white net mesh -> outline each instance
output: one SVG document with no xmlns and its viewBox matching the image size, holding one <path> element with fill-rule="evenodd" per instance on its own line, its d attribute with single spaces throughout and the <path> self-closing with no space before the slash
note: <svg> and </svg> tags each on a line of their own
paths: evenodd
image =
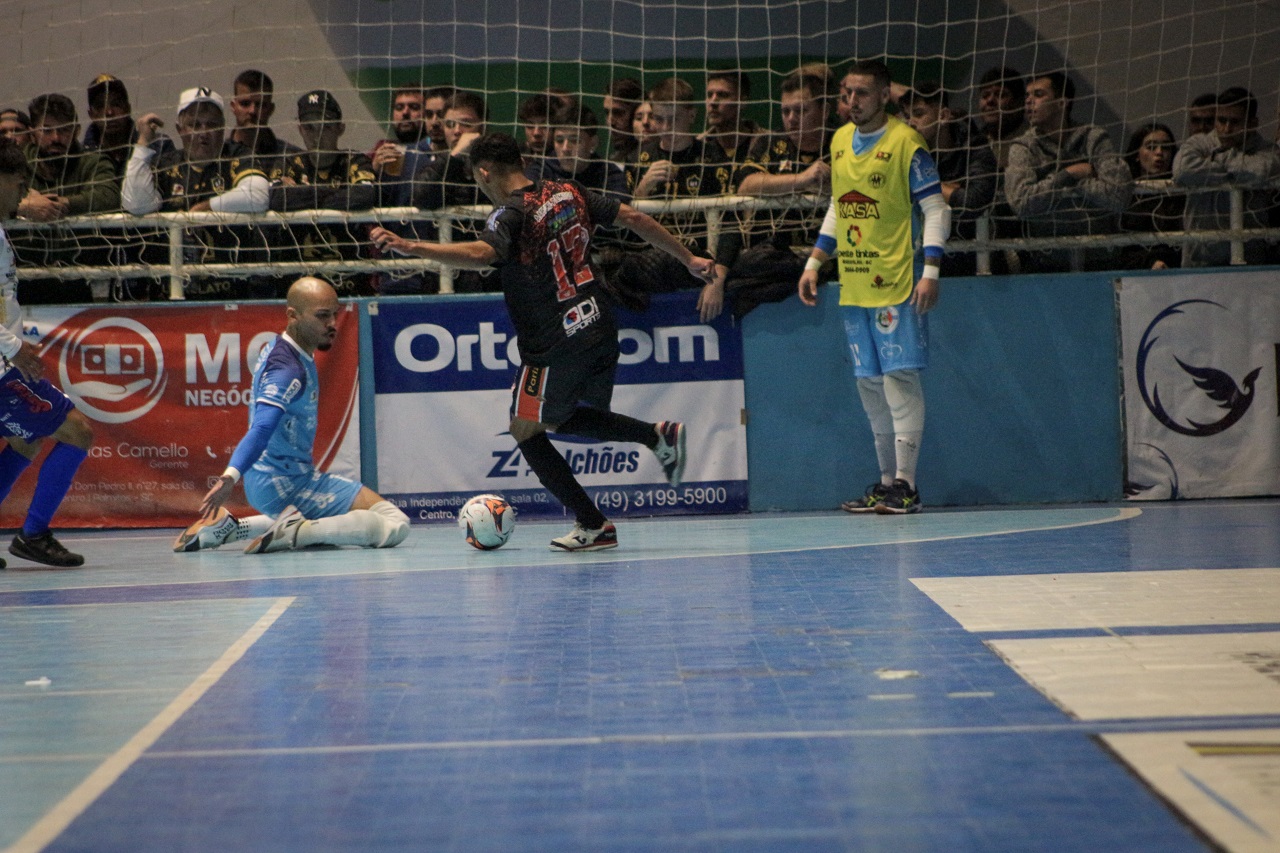
<svg viewBox="0 0 1280 853">
<path fill-rule="evenodd" d="M 1074 0 L 919 0 L 915 2 L 663 2 L 601 0 L 513 3 L 288 0 L 276 3 L 154 0 L 101 4 L 50 0 L 0 3 L 10 23 L 11 52 L 1 104 L 23 111 L 38 94 L 61 93 L 75 104 L 82 132 L 90 126 L 85 88 L 98 74 L 111 73 L 127 86 L 133 118 L 154 112 L 181 149 L 175 121 L 180 91 L 205 86 L 222 94 L 229 126 L 236 74 L 253 67 L 273 77 L 275 110 L 269 124 L 285 142 L 306 146 L 298 124 L 298 98 L 311 90 L 327 90 L 341 106 L 344 134 L 326 144 L 366 156 L 395 135 L 391 120 L 392 95 L 399 85 L 455 86 L 484 95 L 490 128 L 523 136 L 518 106 L 532 96 L 556 89 L 592 108 L 601 128 L 601 155 L 618 139 L 605 126 L 605 90 L 618 78 L 633 78 L 646 90 L 672 75 L 689 82 L 699 107 L 695 130 L 703 130 L 702 100 L 709 71 L 741 69 L 751 84 L 741 114 L 764 131 L 780 129 L 779 86 L 785 76 L 803 63 L 825 63 L 838 74 L 851 58 L 884 58 L 903 87 L 939 80 L 956 114 L 978 114 L 977 80 L 989 69 L 1007 65 L 1022 74 L 1064 69 L 1076 83 L 1075 120 L 1102 126 L 1119 149 L 1132 129 L 1153 121 L 1165 123 L 1182 142 L 1187 130 L 1187 105 L 1197 96 L 1239 85 L 1250 89 L 1260 103 L 1258 132 L 1275 140 L 1280 66 L 1280 6 L 1254 0 L 1183 0 L 1130 4 Z M 268 294 L 271 280 L 308 269 L 356 278 L 388 261 L 373 257 L 365 239 L 371 221 L 406 224 L 416 217 L 412 194 L 393 200 L 384 193 L 357 211 L 316 225 L 316 215 L 290 214 L 294 221 L 221 218 L 192 227 L 162 213 L 141 220 L 117 213 L 87 222 L 73 213 L 9 226 L 21 246 L 22 278 L 85 279 L 95 297 L 152 298 L 187 291 L 221 298 Z M 725 228 L 773 234 L 781 227 L 811 231 L 820 217 L 821 201 L 795 200 L 790 211 L 741 212 L 747 203 L 726 203 Z M 685 212 L 666 219 L 691 241 L 718 243 L 719 216 Z M 353 292 L 375 292 L 383 277 L 353 283 Z M 237 281 L 225 287 L 191 284 L 202 277 Z M 732 179 L 745 152 L 735 152 L 726 171 Z M 474 221 L 462 218 L 454 234 L 465 236 Z M 312 170 L 308 180 L 342 182 Z M 434 237 L 435 229 L 424 225 L 414 233 Z M 391 215 L 363 212 L 391 205 Z M 268 178 L 279 184 L 288 164 Z"/>
</svg>

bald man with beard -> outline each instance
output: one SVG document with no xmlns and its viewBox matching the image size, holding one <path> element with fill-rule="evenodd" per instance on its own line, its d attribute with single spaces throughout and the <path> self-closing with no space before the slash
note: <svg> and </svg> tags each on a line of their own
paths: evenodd
<svg viewBox="0 0 1280 853">
<path fill-rule="evenodd" d="M 317 546 L 393 547 L 403 541 L 409 530 L 409 518 L 398 508 L 361 483 L 316 469 L 311 456 L 318 421 L 319 381 L 313 354 L 330 349 L 336 337 L 340 301 L 331 283 L 315 277 L 302 277 L 293 283 L 287 292 L 286 330 L 262 349 L 254 370 L 248 430 L 234 452 L 229 464 L 203 499 L 200 519 L 179 535 L 173 547 L 178 553 L 211 549 L 231 541 L 252 539 L 245 553 L 268 553 Z M 224 506 L 242 477 L 248 502 L 262 514 L 237 520 Z"/>
</svg>

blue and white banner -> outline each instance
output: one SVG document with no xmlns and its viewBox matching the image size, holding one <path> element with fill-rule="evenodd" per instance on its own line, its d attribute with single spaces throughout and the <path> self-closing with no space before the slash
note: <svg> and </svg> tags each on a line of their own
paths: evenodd
<svg viewBox="0 0 1280 853">
<path fill-rule="evenodd" d="M 563 517 L 564 509 L 540 486 L 508 431 L 512 381 L 520 363 L 514 333 L 501 298 L 488 298 L 405 303 L 381 302 L 370 312 L 374 361 L 379 492 L 419 521 L 452 519 L 466 498 L 485 491 L 502 494 L 525 515 Z M 695 291 L 658 296 L 644 315 L 618 310 L 621 355 L 612 410 L 644 420 L 678 420 L 687 424 L 689 460 L 681 487 L 670 488 L 653 453 L 643 446 L 555 435 L 551 437 L 597 505 L 610 517 L 746 511 L 747 473 L 741 332 L 726 314 L 705 325 L 698 320 Z"/>
<path fill-rule="evenodd" d="M 1126 495 L 1135 500 L 1224 497 L 1280 494 L 1280 273 L 1274 271 L 1228 271 L 1209 273 L 1121 279 L 1119 286 L 1127 456 Z"/>
</svg>

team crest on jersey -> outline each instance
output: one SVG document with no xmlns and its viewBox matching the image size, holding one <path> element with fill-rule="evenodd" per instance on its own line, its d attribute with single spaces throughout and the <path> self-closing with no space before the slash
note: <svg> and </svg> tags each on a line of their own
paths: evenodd
<svg viewBox="0 0 1280 853">
<path fill-rule="evenodd" d="M 598 307 L 594 296 L 570 308 L 564 313 L 562 321 L 564 331 L 567 337 L 572 335 L 592 324 L 598 319 L 599 313 Z"/>
<path fill-rule="evenodd" d="M 779 155 L 783 155 L 787 153 L 787 141 L 784 139 L 780 139 L 775 142 L 774 149 L 775 154 Z"/>
<path fill-rule="evenodd" d="M 869 182 L 872 188 L 879 189 L 884 186 L 886 179 L 884 175 L 880 173 L 873 173 L 869 178 Z"/>
<path fill-rule="evenodd" d="M 215 174 L 212 178 L 211 184 L 215 193 L 222 194 L 226 189 L 225 180 L 221 174 Z"/>
<path fill-rule="evenodd" d="M 838 200 L 838 211 L 840 216 L 844 218 L 861 219 L 879 219 L 878 201 L 855 190 L 853 190 L 841 196 Z"/>
<path fill-rule="evenodd" d="M 696 195 L 701 183 L 700 175 L 696 174 L 691 174 L 686 181 L 686 187 L 689 194 Z"/>
<path fill-rule="evenodd" d="M 892 306 L 877 309 L 875 316 L 876 329 L 883 334 L 890 334 L 897 328 L 899 321 L 899 314 L 897 308 Z"/>
</svg>

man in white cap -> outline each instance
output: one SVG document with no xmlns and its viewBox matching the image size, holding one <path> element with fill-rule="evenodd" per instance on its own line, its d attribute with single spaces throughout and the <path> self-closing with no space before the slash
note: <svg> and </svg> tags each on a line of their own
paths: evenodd
<svg viewBox="0 0 1280 853">
<path fill-rule="evenodd" d="M 269 180 L 246 147 L 226 138 L 223 97 L 205 86 L 183 90 L 177 106 L 177 129 L 182 149 L 159 155 L 149 146 L 163 122 L 154 112 L 139 118 L 138 137 L 127 166 L 121 194 L 122 206 L 127 212 L 139 215 L 161 211 L 202 211 L 255 213 L 267 211 L 269 199 Z M 250 228 L 224 228 L 189 231 L 187 259 L 193 261 L 231 260 L 217 257 L 219 248 L 243 250 L 257 243 Z M 229 280 L 196 279 L 187 286 L 188 297 L 222 299 L 242 296 Z"/>
</svg>

